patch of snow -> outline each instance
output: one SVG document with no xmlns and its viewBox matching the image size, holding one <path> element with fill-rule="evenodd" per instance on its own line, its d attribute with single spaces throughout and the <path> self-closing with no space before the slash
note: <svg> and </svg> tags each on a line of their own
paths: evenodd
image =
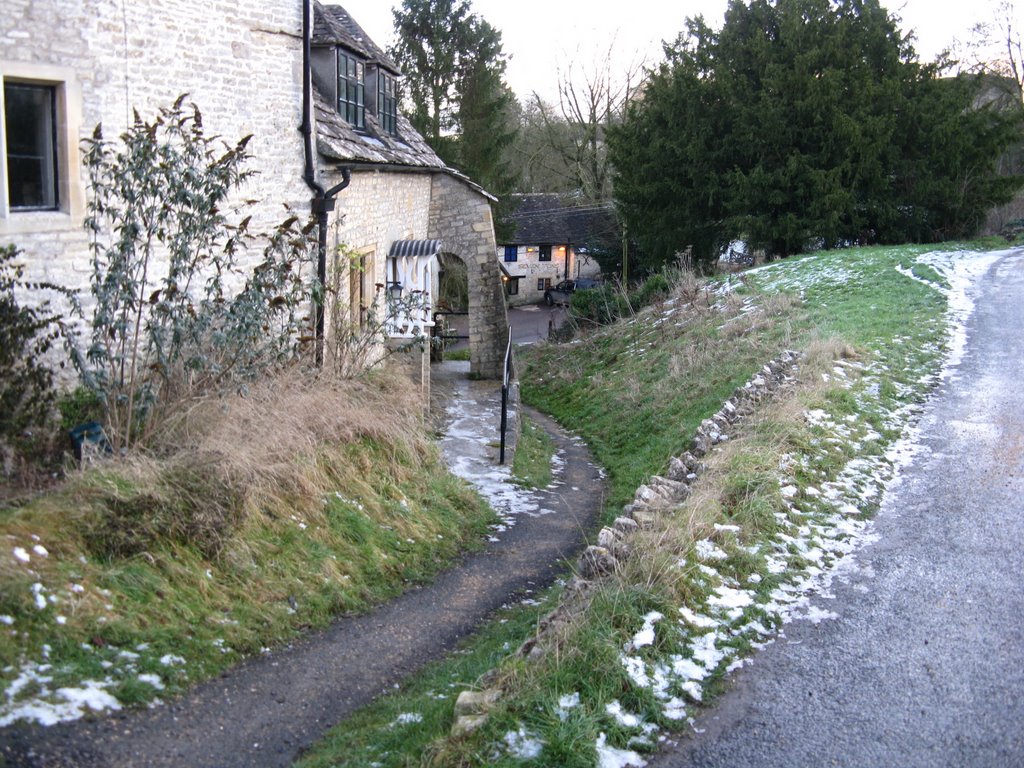
<svg viewBox="0 0 1024 768">
<path fill-rule="evenodd" d="M 151 673 L 145 673 L 137 675 L 137 679 L 141 682 L 147 683 L 157 690 L 163 690 L 165 687 L 159 675 Z"/>
<path fill-rule="evenodd" d="M 400 713 L 395 719 L 392 724 L 392 726 L 397 725 L 404 725 L 417 723 L 421 723 L 423 720 L 423 715 L 420 713 L 411 712 L 407 713 Z"/>
<path fill-rule="evenodd" d="M 713 542 L 708 539 L 695 541 L 695 549 L 697 556 L 700 560 L 723 560 L 729 556 Z"/>
<path fill-rule="evenodd" d="M 664 618 L 660 612 L 653 611 L 644 616 L 644 623 L 642 627 L 633 637 L 631 642 L 634 648 L 639 648 L 652 645 L 655 639 L 655 633 L 654 624 Z"/>
<path fill-rule="evenodd" d="M 559 698 L 556 714 L 561 721 L 565 721 L 569 715 L 569 711 L 579 706 L 580 700 L 580 695 L 578 691 L 571 694 L 565 694 Z"/>
<path fill-rule="evenodd" d="M 607 738 L 605 733 L 601 731 L 596 743 L 596 748 L 599 768 L 642 768 L 647 765 L 646 761 L 635 751 L 616 748 L 607 745 Z"/>
<path fill-rule="evenodd" d="M 641 726 L 642 720 L 638 715 L 625 711 L 618 700 L 614 700 L 607 704 L 605 708 L 606 713 L 612 717 L 620 725 L 627 728 L 636 728 Z"/>
<path fill-rule="evenodd" d="M 517 759 L 526 760 L 538 758 L 543 750 L 543 742 L 521 726 L 517 731 L 509 731 L 504 736 L 504 740 L 509 755 Z"/>
</svg>

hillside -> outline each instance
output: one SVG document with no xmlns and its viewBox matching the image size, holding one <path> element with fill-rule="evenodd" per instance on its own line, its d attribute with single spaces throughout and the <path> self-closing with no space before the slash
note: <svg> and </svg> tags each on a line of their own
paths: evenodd
<svg viewBox="0 0 1024 768">
<path fill-rule="evenodd" d="M 871 518 L 886 487 L 908 456 L 907 432 L 947 362 L 962 347 L 963 321 L 971 306 L 965 288 L 991 264 L 991 255 L 951 247 L 944 251 L 910 246 L 823 252 L 700 283 L 672 274 L 670 297 L 608 327 L 585 330 L 568 343 L 539 345 L 521 354 L 519 370 L 524 399 L 550 413 L 586 440 L 609 476 L 608 523 L 624 513 L 644 522 L 644 529 L 630 535 L 600 534 L 618 562 L 610 574 L 571 580 L 536 604 L 515 609 L 464 651 L 348 722 L 302 765 L 396 765 L 422 760 L 434 765 L 643 766 L 645 753 L 685 725 L 702 702 L 714 697 L 728 673 L 790 621 L 823 621 L 830 617 L 810 602 L 871 536 Z M 484 725 L 468 735 L 450 736 L 457 690 L 481 687 L 498 697 Z M 683 457 L 690 474 L 674 503 L 645 502 L 644 489 L 670 487 L 654 475 L 681 476 L 675 457 Z M 723 425 L 728 402 L 741 404 L 742 415 L 705 444 L 706 456 L 688 457 L 697 430 L 710 435 L 707 419 L 717 413 Z M 773 394 L 746 400 L 737 390 L 759 389 L 768 377 L 782 382 Z M 529 637 L 529 656 L 512 652 Z M 553 623 L 542 617 L 561 604 Z"/>
</svg>

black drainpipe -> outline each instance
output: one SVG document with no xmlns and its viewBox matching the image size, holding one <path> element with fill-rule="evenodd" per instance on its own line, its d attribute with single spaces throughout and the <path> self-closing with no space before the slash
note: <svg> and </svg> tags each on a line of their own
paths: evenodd
<svg viewBox="0 0 1024 768">
<path fill-rule="evenodd" d="M 348 168 L 341 169 L 342 181 L 326 191 L 317 181 L 314 167 L 311 114 L 312 89 L 311 76 L 311 31 L 310 27 L 311 9 L 310 0 L 303 0 L 303 110 L 300 131 L 303 136 L 305 164 L 303 178 L 314 194 L 311 204 L 311 212 L 317 216 L 318 245 L 317 275 L 322 291 L 326 289 L 326 270 L 327 236 L 329 214 L 334 208 L 336 195 L 350 185 L 351 173 Z M 314 310 L 315 326 L 315 361 L 318 368 L 323 365 L 325 321 L 325 295 L 321 294 L 321 299 L 315 302 Z"/>
</svg>

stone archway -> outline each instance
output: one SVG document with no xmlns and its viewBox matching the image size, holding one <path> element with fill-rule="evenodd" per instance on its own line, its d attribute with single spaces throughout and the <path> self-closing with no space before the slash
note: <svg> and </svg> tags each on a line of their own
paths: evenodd
<svg viewBox="0 0 1024 768">
<path fill-rule="evenodd" d="M 478 378 L 502 379 L 505 348 L 507 343 L 508 323 L 500 270 L 496 257 L 496 246 L 489 196 L 471 182 L 446 174 L 434 174 L 432 181 L 429 221 L 429 237 L 442 240 L 444 251 L 459 257 L 466 265 L 468 277 L 470 368 L 471 375 Z"/>
</svg>

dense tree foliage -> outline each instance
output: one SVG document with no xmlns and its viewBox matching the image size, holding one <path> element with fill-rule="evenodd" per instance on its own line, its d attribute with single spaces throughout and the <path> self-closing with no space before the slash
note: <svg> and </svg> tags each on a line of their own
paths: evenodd
<svg viewBox="0 0 1024 768">
<path fill-rule="evenodd" d="M 617 171 L 615 193 L 622 212 L 650 262 L 664 262 L 689 246 L 698 262 L 714 259 L 722 245 L 737 236 L 775 256 L 854 242 L 929 241 L 970 234 L 991 205 L 1007 200 L 1021 180 L 995 175 L 995 161 L 1021 128 L 1015 117 L 975 102 L 977 79 L 938 79 L 935 65 L 922 66 L 892 17 L 874 0 L 731 0 L 721 31 L 715 32 L 698 17 L 666 50 L 666 61 L 651 74 L 643 97 L 630 108 L 622 126 L 609 132 L 611 156 Z"/>
<path fill-rule="evenodd" d="M 468 0 L 404 0 L 401 8 L 393 11 L 398 40 L 391 53 L 404 71 L 403 86 L 411 121 L 445 162 L 459 169 L 489 190 L 499 195 L 513 191 L 517 176 L 506 157 L 506 149 L 516 134 L 515 99 L 504 81 L 505 61 L 500 32 L 471 10 Z"/>
</svg>

